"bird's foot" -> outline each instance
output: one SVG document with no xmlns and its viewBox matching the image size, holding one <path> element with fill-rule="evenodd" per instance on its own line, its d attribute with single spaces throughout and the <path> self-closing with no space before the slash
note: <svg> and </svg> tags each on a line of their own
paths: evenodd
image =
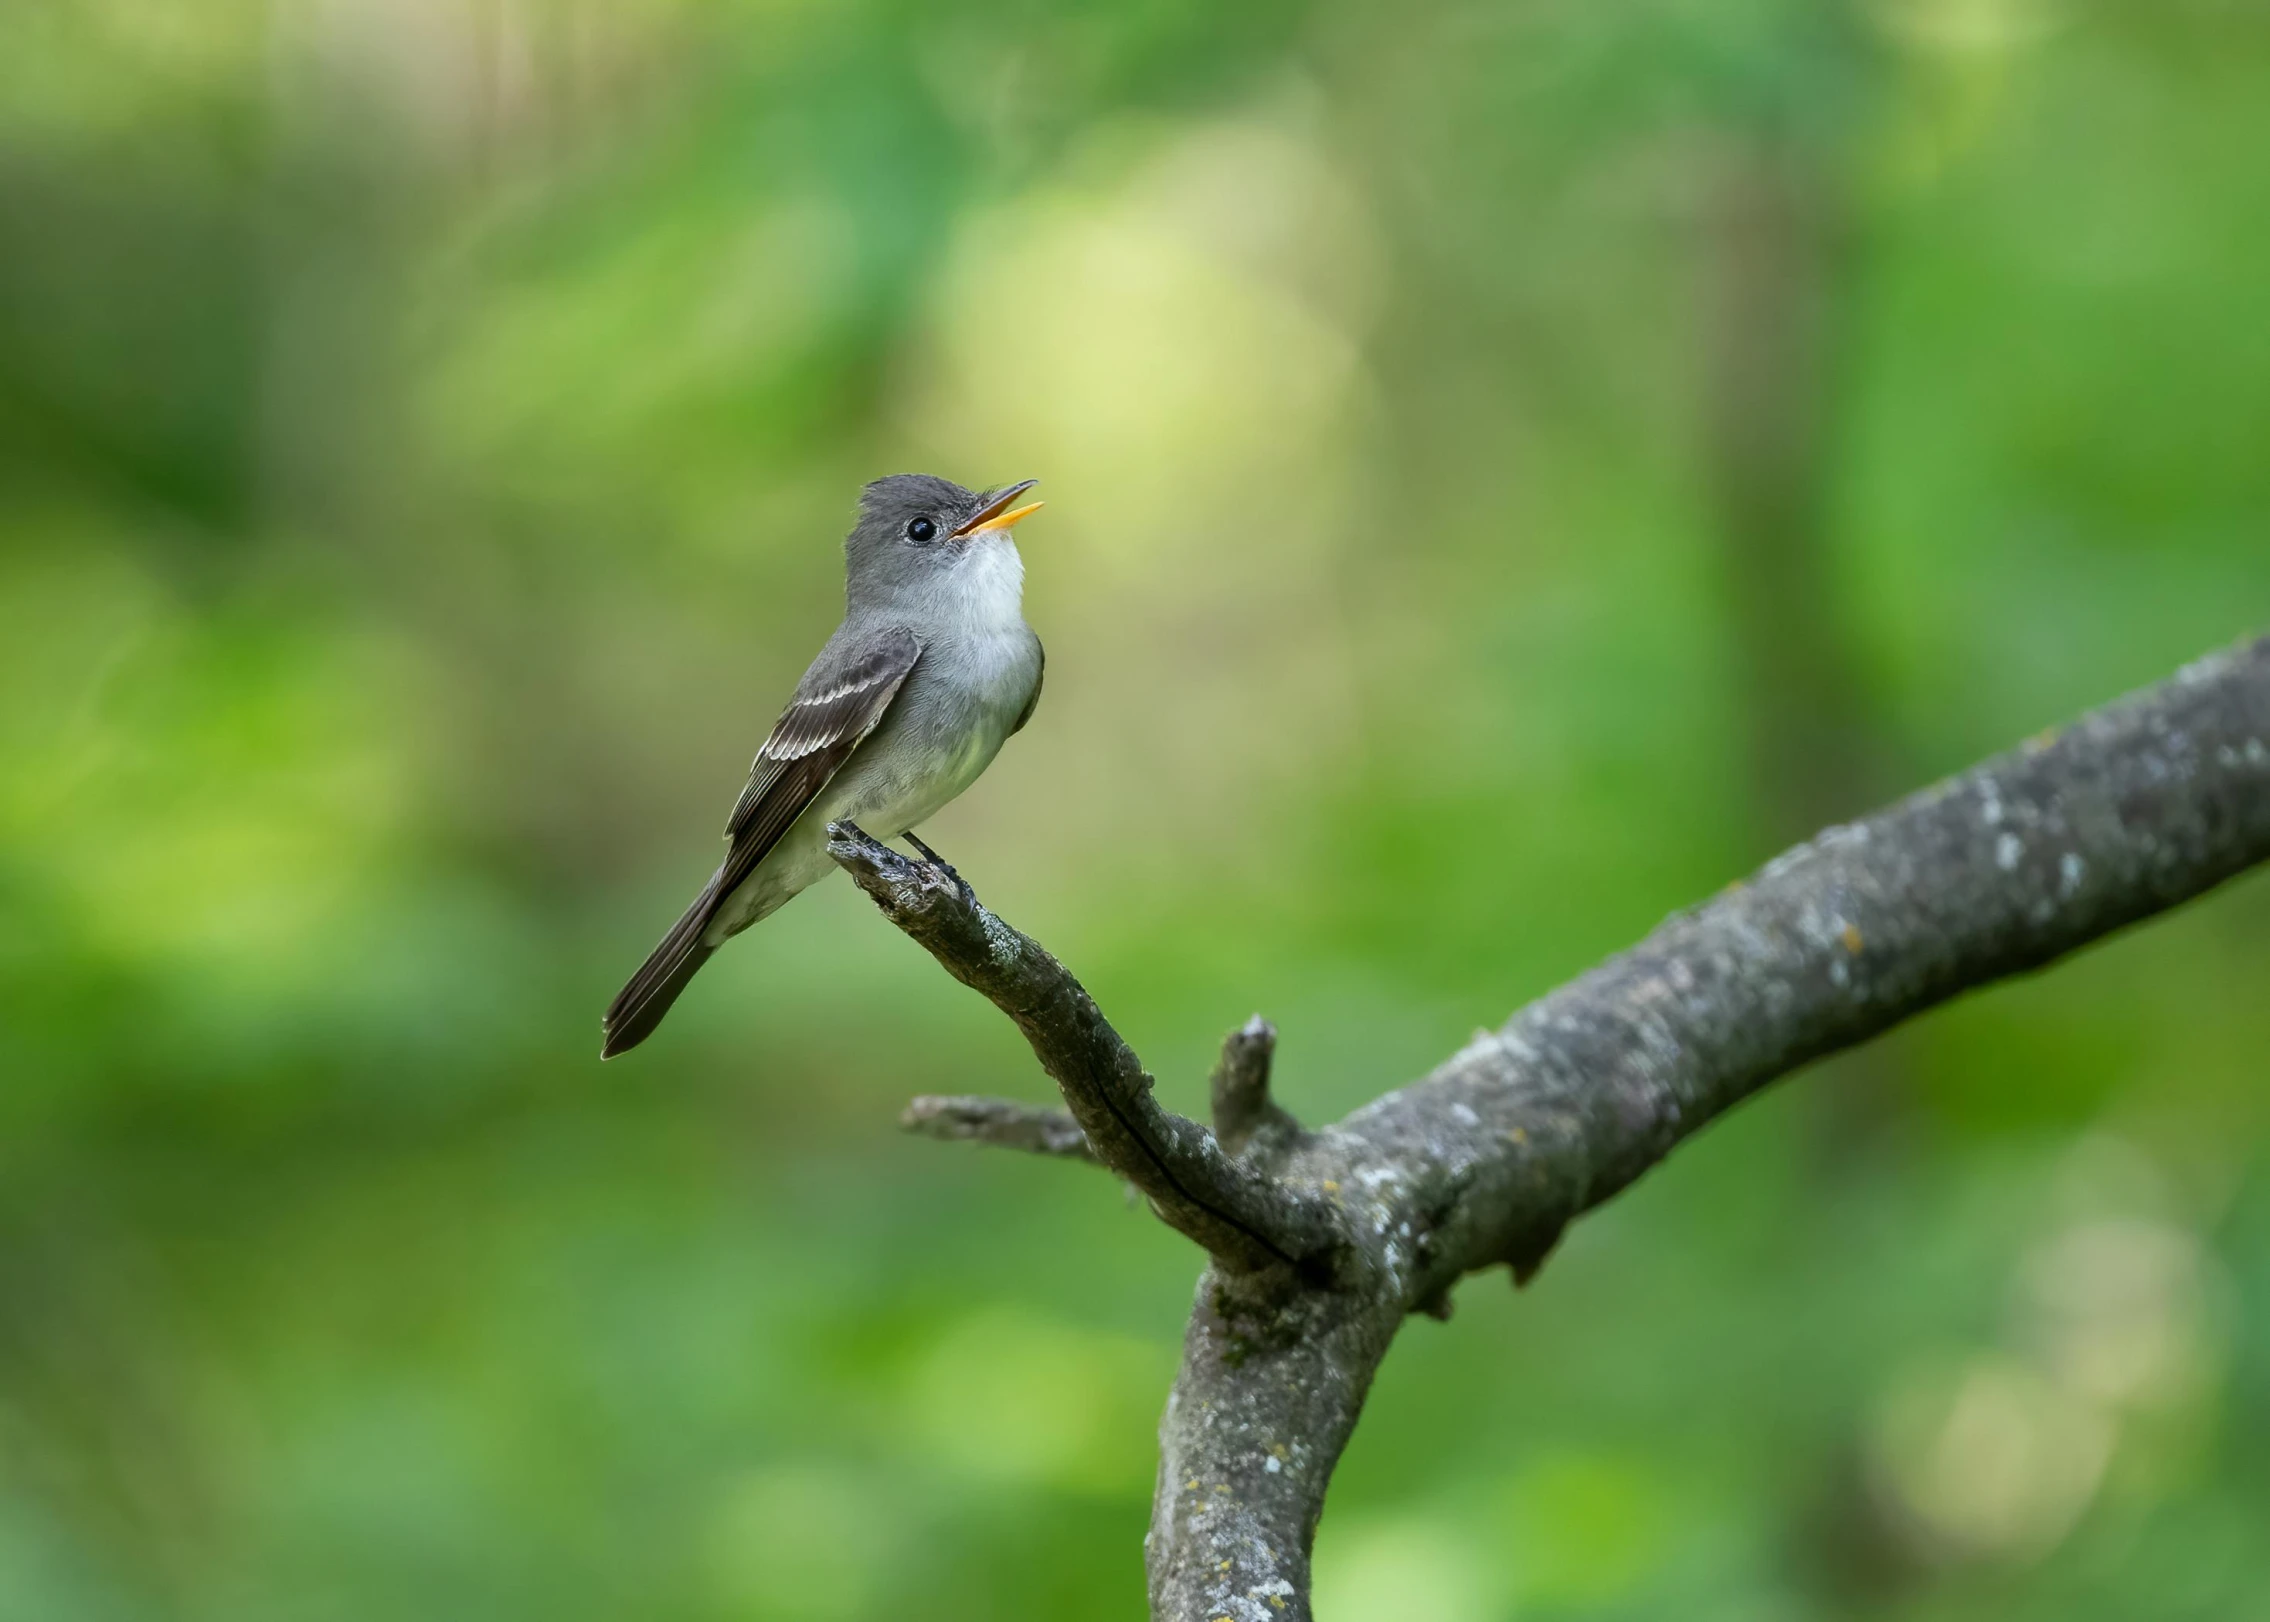
<svg viewBox="0 0 2270 1622">
<path fill-rule="evenodd" d="M 929 866 L 941 872 L 954 883 L 961 898 L 972 910 L 982 906 L 973 889 L 954 867 L 938 854 L 913 832 L 909 830 L 903 836 Z"/>
</svg>

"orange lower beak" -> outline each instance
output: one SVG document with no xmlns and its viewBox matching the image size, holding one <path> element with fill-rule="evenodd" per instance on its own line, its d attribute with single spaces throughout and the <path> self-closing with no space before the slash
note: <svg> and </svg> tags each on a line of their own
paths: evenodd
<svg viewBox="0 0 2270 1622">
<path fill-rule="evenodd" d="M 1020 521 L 1042 507 L 1046 503 L 1035 502 L 1011 509 L 1009 504 L 1035 484 L 1037 480 L 1025 480 L 1006 488 L 993 497 L 984 508 L 955 534 L 964 538 L 991 531 L 1007 531 Z"/>
<path fill-rule="evenodd" d="M 1022 519 L 1041 509 L 1046 503 L 1037 501 L 1009 511 L 974 526 L 965 532 L 972 535 L 997 530 L 1005 531 L 1010 529 Z"/>
</svg>

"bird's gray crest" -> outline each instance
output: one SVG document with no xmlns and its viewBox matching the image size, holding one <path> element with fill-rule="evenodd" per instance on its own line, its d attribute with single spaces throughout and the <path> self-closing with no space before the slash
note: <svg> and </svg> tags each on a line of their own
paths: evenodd
<svg viewBox="0 0 2270 1622">
<path fill-rule="evenodd" d="M 896 536 L 917 517 L 928 517 L 939 524 L 942 533 L 951 531 L 983 506 L 982 495 L 938 476 L 922 474 L 896 474 L 868 483 L 861 492 L 859 529 L 875 526 Z"/>
</svg>

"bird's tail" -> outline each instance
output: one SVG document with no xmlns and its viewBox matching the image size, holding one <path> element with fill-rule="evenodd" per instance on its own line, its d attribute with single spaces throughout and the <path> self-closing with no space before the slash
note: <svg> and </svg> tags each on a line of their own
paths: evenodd
<svg viewBox="0 0 2270 1622">
<path fill-rule="evenodd" d="M 714 951 L 702 938 L 718 902 L 718 878 L 713 878 L 608 1006 L 603 1019 L 602 1059 L 611 1058 L 634 1047 L 652 1033 L 689 981 Z"/>
</svg>

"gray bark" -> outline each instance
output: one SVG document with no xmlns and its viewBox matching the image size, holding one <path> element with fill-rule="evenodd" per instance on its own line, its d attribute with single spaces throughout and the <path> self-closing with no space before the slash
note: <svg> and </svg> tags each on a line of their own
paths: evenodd
<svg viewBox="0 0 2270 1622">
<path fill-rule="evenodd" d="M 1427 1077 L 1311 1133 L 1266 1099 L 1271 1030 L 1260 1021 L 1230 1035 L 1215 1082 L 1216 1132 L 1160 1108 L 1135 1057 L 1062 964 L 984 909 L 950 874 L 839 826 L 830 849 L 891 920 L 1017 1021 L 1071 1114 L 955 1101 L 964 1135 L 1061 1154 L 1075 1125 L 1090 1156 L 1141 1190 L 1162 1218 L 1210 1251 L 1161 1431 L 1161 1468 L 1146 1548 L 1153 1614 L 1163 1622 L 1293 1622 L 1309 1616 L 1309 1555 L 1330 1477 L 1397 1327 L 1414 1310 L 1447 1315 L 1450 1290 L 1465 1273 L 1503 1263 L 1526 1281 L 1573 1218 L 1624 1189 L 1692 1132 L 1769 1082 L 1972 988 L 2027 971 L 2199 894 L 2270 855 L 2270 637 L 2200 661 L 2172 678 L 1852 825 L 1830 828 L 1469 1044 Z"/>
</svg>

